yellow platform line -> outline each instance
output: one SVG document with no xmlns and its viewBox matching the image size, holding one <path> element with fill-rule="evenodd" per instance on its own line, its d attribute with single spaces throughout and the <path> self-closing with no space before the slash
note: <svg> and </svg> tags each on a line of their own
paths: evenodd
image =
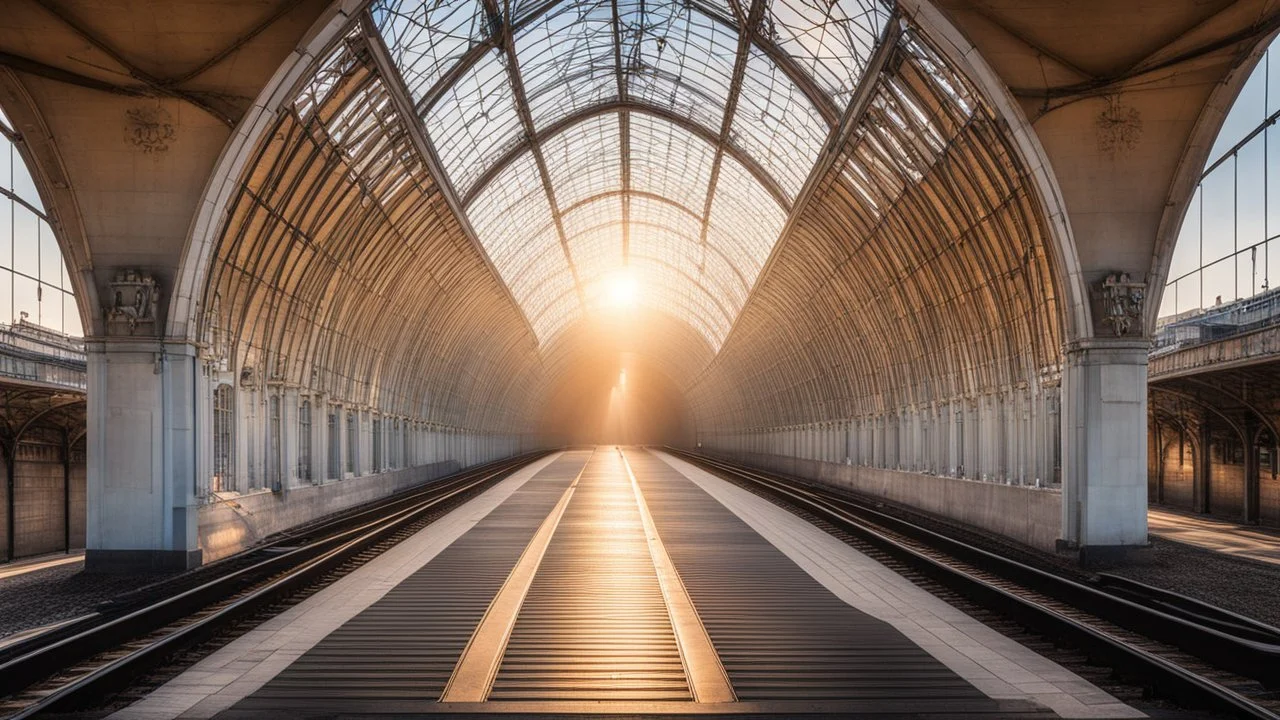
<svg viewBox="0 0 1280 720">
<path fill-rule="evenodd" d="M 632 469 L 623 451 L 619 447 L 618 451 L 630 480 L 642 521 L 651 557 L 655 566 L 661 590 L 670 616 L 679 652 L 694 700 L 699 703 L 725 703 L 738 701 L 732 685 L 708 634 L 663 544 Z"/>
<path fill-rule="evenodd" d="M 517 563 L 494 598 L 468 642 L 440 698 L 440 702 L 484 702 L 488 697 L 499 669 L 517 617 L 549 544 L 582 475 L 590 461 L 590 457 L 527 545 Z"/>
</svg>

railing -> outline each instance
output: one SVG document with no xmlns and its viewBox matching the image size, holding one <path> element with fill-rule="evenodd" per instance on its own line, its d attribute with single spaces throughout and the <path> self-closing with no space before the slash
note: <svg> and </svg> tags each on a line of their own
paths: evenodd
<svg viewBox="0 0 1280 720">
<path fill-rule="evenodd" d="M 1151 356 L 1156 357 L 1177 350 L 1236 337 L 1280 323 L 1280 289 L 1273 289 L 1241 300 L 1167 318 L 1157 324 Z"/>
<path fill-rule="evenodd" d="M 0 377 L 4 377 L 59 386 L 82 391 L 87 389 L 87 365 L 83 341 L 54 332 L 22 320 L 12 325 L 0 325 Z"/>
</svg>

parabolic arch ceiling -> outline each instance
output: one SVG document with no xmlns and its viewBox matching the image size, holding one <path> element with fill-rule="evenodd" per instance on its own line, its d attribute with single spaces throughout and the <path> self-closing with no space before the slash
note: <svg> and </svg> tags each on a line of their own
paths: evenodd
<svg viewBox="0 0 1280 720">
<path fill-rule="evenodd" d="M 1039 196 L 1004 121 L 912 22 L 873 0 L 780 0 L 722 4 L 708 0 L 488 3 L 478 0 L 385 0 L 372 4 L 317 61 L 246 162 L 226 211 L 203 299 L 202 327 L 215 355 L 230 343 L 240 375 L 290 381 L 333 398 L 462 427 L 527 428 L 546 390 L 574 371 L 575 326 L 607 315 L 619 284 L 635 283 L 637 318 L 661 318 L 690 330 L 643 329 L 624 348 L 654 362 L 682 388 L 700 426 L 760 426 L 845 417 L 1054 380 L 1061 352 L 1060 282 Z"/>
<path fill-rule="evenodd" d="M 371 8 L 372 19 L 473 231 L 544 346 L 576 319 L 612 304 L 631 301 L 672 315 L 695 328 L 714 349 L 722 344 L 781 232 L 791 208 L 885 32 L 890 12 L 876 0 L 821 2 L 789 0 L 751 5 L 694 0 L 592 0 L 587 2 L 383 0 Z"/>
</svg>

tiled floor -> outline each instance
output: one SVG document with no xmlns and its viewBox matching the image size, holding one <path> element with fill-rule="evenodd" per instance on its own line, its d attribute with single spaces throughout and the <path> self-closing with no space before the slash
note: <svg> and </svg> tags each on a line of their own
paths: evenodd
<svg viewBox="0 0 1280 720">
<path fill-rule="evenodd" d="M 209 718 L 255 692 L 327 636 L 369 607 L 455 542 L 561 454 L 553 454 L 526 467 L 356 571 L 228 644 L 139 702 L 111 716 L 117 720 L 157 720 L 177 717 Z"/>
<path fill-rule="evenodd" d="M 1179 513 L 1151 508 L 1148 513 L 1149 532 L 1167 539 L 1222 553 L 1280 565 L 1280 533 L 1275 530 L 1242 525 L 1212 517 Z"/>
<path fill-rule="evenodd" d="M 783 613 L 756 617 L 781 602 L 804 606 L 798 595 L 791 597 L 784 591 L 808 584 L 827 599 L 822 618 L 831 617 L 826 637 L 831 638 L 849 623 L 836 622 L 836 616 L 855 615 L 866 618 L 858 627 L 880 626 L 884 631 L 837 640 L 836 647 L 826 649 L 834 657 L 881 652 L 890 638 L 896 643 L 898 660 L 914 653 L 920 659 L 914 671 L 884 671 L 893 676 L 885 689 L 896 683 L 919 682 L 909 677 L 928 664 L 934 668 L 930 677 L 946 675 L 957 688 L 963 689 L 973 697 L 969 702 L 1023 713 L 1034 706 L 1051 709 L 1064 717 L 1142 717 L 1140 713 L 1119 702 L 1067 670 L 991 630 L 832 537 L 774 505 L 670 456 L 647 456 L 642 463 L 656 479 L 660 467 L 666 494 L 660 497 L 658 481 L 639 478 L 638 491 L 647 496 L 646 485 L 653 488 L 654 532 L 662 536 L 664 523 L 674 522 L 658 516 L 664 512 L 672 517 L 682 507 L 675 496 L 700 499 L 698 515 L 721 516 L 720 525 L 735 524 L 741 537 L 735 551 L 746 561 L 744 541 L 749 540 L 776 555 L 775 565 L 785 565 L 791 574 L 780 592 L 777 588 L 748 614 L 735 610 L 725 617 L 743 627 L 724 631 L 724 623 L 708 625 L 713 641 L 718 630 L 739 656 L 756 640 L 738 631 L 762 628 L 794 658 L 765 656 L 763 664 L 737 670 L 743 679 L 771 664 L 794 663 L 805 659 L 807 651 L 792 646 L 798 641 L 780 624 Z M 501 704 L 460 707 L 435 702 L 440 690 L 412 685 L 422 692 L 412 698 L 393 687 L 399 680 L 385 676 L 384 668 L 398 668 L 397 672 L 420 672 L 420 660 L 428 654 L 415 638 L 413 628 L 405 627 L 403 612 L 421 606 L 444 608 L 456 616 L 460 611 L 429 593 L 413 595 L 420 600 L 399 604 L 400 619 L 378 616 L 375 611 L 400 596 L 431 569 L 443 566 L 445 558 L 463 552 L 469 559 L 479 550 L 458 550 L 495 522 L 511 525 L 504 514 L 544 480 L 528 481 L 556 461 L 554 455 L 526 468 L 352 574 L 227 645 L 156 691 L 148 698 L 116 714 L 115 718 L 147 720 L 176 717 L 211 717 L 226 710 L 249 717 L 271 717 L 270 710 L 285 708 L 292 698 L 310 697 L 308 687 L 333 700 L 311 698 L 318 708 L 335 711 L 324 702 L 351 702 L 343 684 L 353 676 L 368 684 L 368 707 L 385 712 L 400 706 L 405 712 L 474 711 L 498 710 Z M 668 525 L 675 568 L 679 571 L 682 563 L 694 573 L 690 558 L 698 555 L 698 543 L 707 543 L 705 553 L 722 552 L 726 549 L 716 545 L 716 528 L 697 529 L 697 518 L 684 518 L 679 538 L 674 525 Z M 612 528 L 625 520 L 630 535 L 596 531 L 603 542 L 635 541 L 636 529 L 632 510 L 620 511 L 613 506 L 632 508 L 625 503 L 608 501 L 584 491 L 581 509 L 603 514 L 604 527 Z M 777 695 L 758 694 L 760 699 L 747 703 L 725 703 L 711 708 L 688 702 L 666 704 L 660 709 L 670 712 L 777 712 L 760 704 Z M 688 575 L 690 597 L 696 600 L 698 592 L 706 592 L 707 582 L 723 584 L 731 579 L 722 561 L 698 563 L 697 575 Z M 797 708 L 806 699 L 805 682 L 820 682 L 817 676 L 837 672 L 834 666 L 798 671 L 792 695 L 785 700 Z M 740 608 L 751 606 L 751 591 L 763 581 L 758 578 L 741 584 L 733 594 Z M 609 562 L 582 563 L 574 572 L 585 577 L 608 571 Z M 877 676 L 874 667 L 857 676 L 853 685 L 867 686 L 874 694 Z M 609 594 L 596 591 L 564 599 L 569 603 L 585 603 L 593 598 L 607 602 Z M 394 633 L 378 641 L 365 641 L 364 634 L 368 627 Z M 346 666 L 352 647 L 369 660 L 354 669 Z M 551 643 L 561 642 L 561 635 L 576 637 L 573 633 L 557 633 L 539 640 Z M 323 667 L 307 660 L 318 654 L 326 656 L 329 665 Z M 588 713 L 609 710 L 606 705 L 582 706 Z M 641 544 L 632 553 L 639 561 L 648 558 Z M 473 583 L 455 572 L 454 581 L 473 588 Z M 592 636 L 592 643 L 611 643 L 613 638 Z M 508 702 L 505 709 L 517 712 L 531 711 Z M 446 583 L 440 578 L 429 581 L 431 589 Z M 282 688 L 289 692 L 271 694 L 269 688 Z M 277 702 L 254 705 L 255 698 Z M 577 630 L 591 629 L 575 620 Z M 863 699 L 859 702 L 883 702 L 883 699 Z M 755 571 L 764 572 L 766 568 L 750 565 Z M 626 495 L 619 484 L 618 499 Z M 563 458 L 577 457 L 572 453 L 564 453 Z M 933 690 L 943 687 L 934 680 Z M 573 537 L 560 538 L 561 545 Z M 590 547 L 590 538 L 581 538 Z M 643 451 L 627 451 L 632 456 Z M 774 596 L 788 598 L 779 602 Z M 637 476 L 643 472 L 637 464 Z M 294 679 L 281 685 L 282 679 Z M 585 464 L 587 453 L 581 453 Z M 698 610 L 704 615 L 711 610 Z"/>
<path fill-rule="evenodd" d="M 838 597 L 854 607 L 895 627 L 942 663 L 994 699 L 1028 699 L 1048 707 L 1064 717 L 1143 717 L 1142 713 L 1127 706 L 1066 669 L 994 631 L 835 538 L 760 497 L 721 480 L 678 458 L 659 453 L 660 457 L 733 512 Z"/>
</svg>

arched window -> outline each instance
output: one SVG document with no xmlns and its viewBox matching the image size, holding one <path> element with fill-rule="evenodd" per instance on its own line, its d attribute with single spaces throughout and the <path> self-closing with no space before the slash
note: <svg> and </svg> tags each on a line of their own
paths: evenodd
<svg viewBox="0 0 1280 720">
<path fill-rule="evenodd" d="M 1161 346 L 1215 339 L 1200 331 L 1193 316 L 1202 313 L 1228 313 L 1234 301 L 1260 297 L 1243 308 L 1255 316 L 1274 310 L 1262 306 L 1273 301 L 1277 293 L 1267 293 L 1280 279 L 1280 127 L 1275 124 L 1280 115 L 1280 92 L 1269 78 L 1280 77 L 1280 44 L 1269 48 L 1241 90 L 1215 140 L 1199 182 L 1186 211 L 1170 265 L 1162 299 L 1156 343 Z"/>
<path fill-rule="evenodd" d="M 309 400 L 303 400 L 299 406 L 298 417 L 298 427 L 297 474 L 299 481 L 308 482 L 312 481 L 312 431 L 311 404 Z"/>
<path fill-rule="evenodd" d="M 347 438 L 346 449 L 346 472 L 355 474 L 355 461 L 358 444 L 358 427 L 355 413 L 348 411 L 346 419 L 347 424 L 346 431 Z"/>
<path fill-rule="evenodd" d="M 79 313 L 58 243 L 38 194 L 33 179 L 17 149 L 18 136 L 7 118 L 0 112 L 0 323 L 34 323 L 48 329 L 74 336 L 82 335 Z"/>
<path fill-rule="evenodd" d="M 330 406 L 327 417 L 328 443 L 328 479 L 341 479 L 341 437 L 339 425 L 339 409 L 335 406 Z"/>
<path fill-rule="evenodd" d="M 281 490 L 282 459 L 281 405 L 279 395 L 272 395 L 269 400 L 268 425 L 268 456 L 267 479 L 271 490 Z"/>
<path fill-rule="evenodd" d="M 234 473 L 234 388 L 227 384 L 219 384 L 215 390 L 213 396 L 213 454 L 211 492 L 237 491 Z"/>
</svg>

